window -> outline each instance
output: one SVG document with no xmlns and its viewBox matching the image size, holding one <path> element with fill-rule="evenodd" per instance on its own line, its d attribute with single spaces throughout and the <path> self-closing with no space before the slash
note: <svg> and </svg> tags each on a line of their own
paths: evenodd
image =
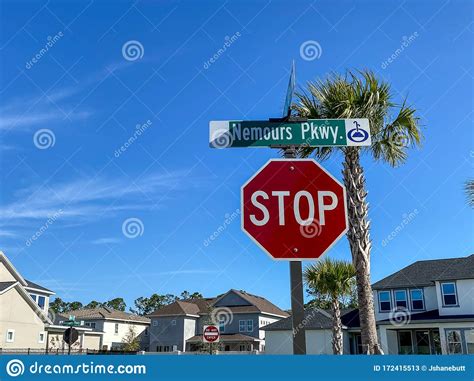
<svg viewBox="0 0 474 381">
<path fill-rule="evenodd" d="M 45 297 L 43 296 L 38 296 L 37 300 L 37 304 L 38 304 L 40 308 L 44 310 L 45 306 Z"/>
<path fill-rule="evenodd" d="M 13 329 L 9 329 L 8 331 L 7 329 L 6 342 L 11 343 L 15 342 L 14 341 L 15 335 L 15 331 Z"/>
<path fill-rule="evenodd" d="M 170 352 L 170 346 L 166 345 L 165 347 L 164 345 L 164 352 Z"/>
<path fill-rule="evenodd" d="M 410 331 L 398 331 L 399 352 L 399 354 L 413 354 L 413 347 L 412 332 Z"/>
<path fill-rule="evenodd" d="M 37 299 L 37 295 L 33 294 L 30 294 L 30 296 L 36 303 Z"/>
<path fill-rule="evenodd" d="M 171 325 L 175 326 L 176 324 L 176 319 L 174 319 L 171 321 Z"/>
<path fill-rule="evenodd" d="M 247 332 L 253 332 L 253 320 L 247 320 Z"/>
<path fill-rule="evenodd" d="M 115 323 L 115 334 L 118 334 L 119 330 L 119 324 L 117 323 Z"/>
<path fill-rule="evenodd" d="M 451 354 L 463 354 L 462 347 L 461 330 L 448 330 L 447 333 L 448 353 Z"/>
<path fill-rule="evenodd" d="M 423 290 L 421 289 L 412 289 L 410 291 L 411 305 L 411 309 L 414 310 L 424 310 L 424 303 Z"/>
<path fill-rule="evenodd" d="M 157 325 L 158 327 L 158 321 L 157 320 L 153 320 L 152 325 L 156 327 Z"/>
<path fill-rule="evenodd" d="M 45 341 L 45 334 L 44 332 L 40 332 L 39 334 L 38 343 L 44 343 Z"/>
<path fill-rule="evenodd" d="M 144 333 L 145 336 L 149 336 L 148 335 L 149 331 L 148 333 L 148 328 L 145 328 Z"/>
<path fill-rule="evenodd" d="M 219 330 L 221 333 L 225 332 L 225 318 L 226 317 L 222 316 L 219 319 Z"/>
<path fill-rule="evenodd" d="M 468 354 L 474 354 L 474 329 L 469 329 L 471 330 L 465 331 L 465 335 L 467 347 L 467 350 Z"/>
<path fill-rule="evenodd" d="M 379 291 L 378 295 L 379 297 L 379 308 L 380 312 L 391 311 L 391 298 L 390 291 Z"/>
<path fill-rule="evenodd" d="M 85 326 L 89 327 L 93 329 L 97 328 L 96 327 L 96 323 L 94 322 L 85 322 Z"/>
<path fill-rule="evenodd" d="M 156 351 L 158 352 L 162 352 L 162 346 L 158 345 Z"/>
<path fill-rule="evenodd" d="M 441 289 L 443 301 L 443 306 L 457 306 L 458 302 L 457 303 L 456 287 L 454 282 L 450 282 L 446 283 L 441 283 Z"/>
<path fill-rule="evenodd" d="M 406 290 L 397 290 L 394 292 L 395 298 L 395 306 L 398 308 L 407 308 L 408 306 L 407 299 L 407 295 Z"/>
<path fill-rule="evenodd" d="M 239 332 L 245 332 L 246 330 L 246 321 L 244 320 L 239 320 Z"/>
</svg>

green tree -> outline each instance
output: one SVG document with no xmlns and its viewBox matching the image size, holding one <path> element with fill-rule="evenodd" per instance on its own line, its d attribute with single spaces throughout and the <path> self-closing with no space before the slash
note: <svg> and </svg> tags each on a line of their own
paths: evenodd
<svg viewBox="0 0 474 381">
<path fill-rule="evenodd" d="M 94 300 L 90 302 L 83 308 L 89 309 L 93 309 L 98 308 L 102 306 L 102 303 L 101 303 L 97 301 Z"/>
<path fill-rule="evenodd" d="M 319 261 L 315 264 L 305 269 L 304 277 L 307 284 L 312 290 L 318 290 L 318 293 L 330 299 L 332 316 L 332 342 L 334 354 L 343 354 L 343 337 L 340 306 L 340 298 L 350 295 L 353 282 L 354 284 L 355 269 L 350 262 L 332 260 L 328 257 Z"/>
<path fill-rule="evenodd" d="M 393 102 L 393 96 L 388 83 L 380 80 L 371 71 L 349 72 L 342 76 L 335 73 L 326 79 L 308 83 L 307 90 L 297 94 L 298 101 L 293 107 L 299 117 L 315 119 L 354 118 L 369 118 L 372 140 L 372 147 L 302 147 L 297 154 L 302 157 L 314 156 L 321 161 L 339 152 L 343 154 L 343 178 L 347 193 L 349 229 L 347 235 L 356 272 L 358 301 L 360 305 L 360 316 L 362 343 L 368 354 L 382 353 L 377 336 L 370 276 L 370 260 L 371 246 L 366 185 L 364 171 L 360 161 L 361 154 L 371 154 L 374 160 L 385 162 L 392 166 L 396 166 L 406 161 L 408 148 L 419 145 L 422 139 L 419 123 L 419 118 L 415 116 L 416 110 L 404 102 L 400 105 Z"/>
<path fill-rule="evenodd" d="M 180 299 L 183 300 L 188 300 L 201 299 L 203 298 L 202 294 L 198 292 L 190 293 L 187 291 L 183 291 L 180 296 Z"/>
<path fill-rule="evenodd" d="M 126 304 L 123 298 L 114 298 L 104 303 L 104 306 L 107 307 L 120 311 L 125 311 L 126 307 Z"/>
<path fill-rule="evenodd" d="M 125 351 L 135 352 L 139 350 L 140 346 L 140 339 L 138 335 L 136 333 L 135 326 L 131 324 L 128 327 L 127 333 L 125 335 L 122 340 L 122 349 Z"/>
<path fill-rule="evenodd" d="M 66 312 L 74 310 L 80 309 L 84 306 L 83 305 L 81 302 L 77 301 L 72 301 L 74 302 L 67 303 L 67 306 L 65 311 L 63 312 Z"/>
<path fill-rule="evenodd" d="M 56 313 L 60 313 L 64 312 L 65 309 L 67 305 L 68 304 L 61 299 L 62 298 L 57 297 L 50 303 L 49 308 Z"/>
<path fill-rule="evenodd" d="M 140 315 L 146 315 L 150 314 L 155 311 L 164 306 L 172 303 L 177 300 L 177 297 L 171 294 L 161 295 L 154 293 L 149 298 L 145 297 L 141 297 L 137 298 L 134 302 L 135 308 L 130 308 L 130 312 Z"/>
</svg>

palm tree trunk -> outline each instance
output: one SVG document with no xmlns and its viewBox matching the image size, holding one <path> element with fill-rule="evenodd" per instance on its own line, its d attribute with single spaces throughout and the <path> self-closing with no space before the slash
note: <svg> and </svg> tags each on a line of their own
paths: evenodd
<svg viewBox="0 0 474 381">
<path fill-rule="evenodd" d="M 364 172 L 360 162 L 360 155 L 359 148 L 353 147 L 347 147 L 345 151 L 345 157 L 343 173 L 344 182 L 347 193 L 348 215 L 349 228 L 347 234 L 351 250 L 353 264 L 356 270 L 356 278 L 360 320 L 362 345 L 367 354 L 383 354 L 378 341 L 374 311 L 373 296 L 370 281 L 370 259 L 371 243 L 369 231 L 368 204 L 366 201 L 367 192 L 365 188 L 365 181 Z"/>
<path fill-rule="evenodd" d="M 332 324 L 332 338 L 333 354 L 338 355 L 343 355 L 343 335 L 342 330 L 341 315 L 339 301 L 337 297 L 333 297 L 331 301 L 332 315 L 333 315 Z"/>
</svg>

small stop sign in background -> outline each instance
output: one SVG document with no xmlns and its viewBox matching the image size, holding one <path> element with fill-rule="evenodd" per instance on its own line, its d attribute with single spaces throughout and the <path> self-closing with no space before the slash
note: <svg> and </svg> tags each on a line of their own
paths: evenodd
<svg viewBox="0 0 474 381">
<path fill-rule="evenodd" d="M 346 195 L 344 186 L 315 161 L 311 159 L 274 159 L 265 164 L 242 188 L 242 229 L 266 252 L 274 259 L 289 260 L 303 260 L 319 258 L 339 239 L 347 232 L 347 218 Z"/>
</svg>

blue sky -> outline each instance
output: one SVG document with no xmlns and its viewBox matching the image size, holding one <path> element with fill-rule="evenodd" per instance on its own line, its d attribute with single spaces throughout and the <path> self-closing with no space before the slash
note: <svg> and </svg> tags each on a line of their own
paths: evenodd
<svg viewBox="0 0 474 381">
<path fill-rule="evenodd" d="M 266 297 L 282 307 L 289 308 L 289 264 L 272 261 L 240 230 L 240 218 L 231 218 L 239 209 L 239 187 L 269 159 L 279 155 L 270 149 L 239 149 L 213 150 L 207 147 L 209 120 L 262 119 L 281 116 L 291 60 L 295 59 L 298 85 L 333 71 L 367 67 L 392 84 L 396 102 L 405 98 L 418 109 L 426 138 L 422 149 L 411 151 L 406 165 L 393 169 L 364 157 L 372 223 L 372 277 L 375 281 L 417 260 L 463 256 L 473 253 L 473 211 L 467 206 L 462 184 L 471 176 L 474 160 L 473 133 L 473 38 L 472 3 L 467 1 L 371 2 L 288 2 L 210 2 L 173 1 L 159 2 L 22 2 L 6 1 L 0 7 L 0 216 L 0 247 L 26 277 L 50 288 L 65 300 L 87 301 L 124 297 L 130 306 L 135 298 L 156 292 L 179 294 L 182 290 L 197 291 L 209 297 L 235 287 Z M 123 234 L 123 223 L 131 218 L 138 219 L 140 235 L 132 239 Z M 331 257 L 349 259 L 350 255 L 345 237 L 328 253 Z M 316 41 L 320 48 L 316 58 L 301 56 L 300 47 L 307 41 Z M 335 157 L 323 164 L 335 176 L 341 178 L 341 157 Z M 138 56 L 123 54 L 122 49 L 130 41 L 138 41 Z M 226 229 L 208 245 L 205 241 L 224 224 Z M 217 53 L 227 40 L 229 46 L 222 54 Z M 415 216 L 406 224 L 402 221 L 411 213 Z M 132 143 L 120 152 L 121 147 L 132 138 Z"/>
</svg>

